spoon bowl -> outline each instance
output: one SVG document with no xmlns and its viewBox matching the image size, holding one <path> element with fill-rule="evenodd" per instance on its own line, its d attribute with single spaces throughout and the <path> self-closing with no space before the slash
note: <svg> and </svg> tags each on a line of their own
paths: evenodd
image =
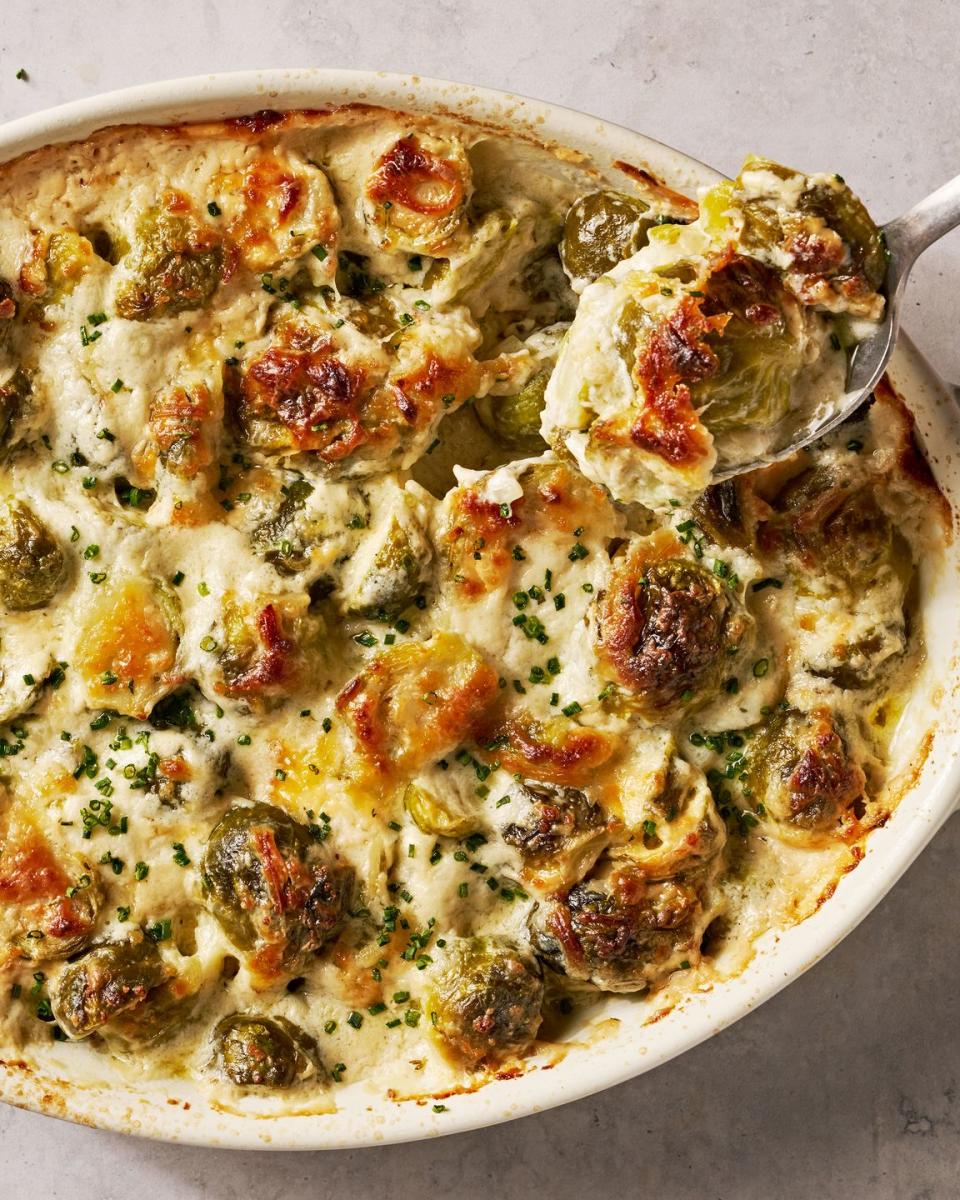
<svg viewBox="0 0 960 1200">
<path fill-rule="evenodd" d="M 844 395 L 838 407 L 821 421 L 804 429 L 802 436 L 793 438 L 789 444 L 748 462 L 718 469 L 712 478 L 718 482 L 783 459 L 830 432 L 854 413 L 879 383 L 894 350 L 899 332 L 903 297 L 910 271 L 920 254 L 945 234 L 960 225 L 960 176 L 956 176 L 905 213 L 886 224 L 882 230 L 889 257 L 883 291 L 886 300 L 884 316 L 871 336 L 856 344 L 849 360 Z"/>
</svg>

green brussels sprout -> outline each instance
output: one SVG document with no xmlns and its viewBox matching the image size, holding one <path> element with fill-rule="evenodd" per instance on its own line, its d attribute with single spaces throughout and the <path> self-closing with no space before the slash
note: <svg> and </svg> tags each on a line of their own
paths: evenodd
<svg viewBox="0 0 960 1200">
<path fill-rule="evenodd" d="M 97 917 L 102 901 L 102 894 L 96 881 L 88 874 L 81 876 L 81 885 L 72 884 L 67 890 L 71 895 L 64 894 L 45 901 L 41 910 L 31 913 L 31 928 L 19 937 L 16 943 L 22 955 L 32 961 L 47 961 L 67 958 L 85 948 L 93 937 Z"/>
<path fill-rule="evenodd" d="M 502 840 L 518 849 L 526 868 L 532 872 L 540 885 L 553 889 L 575 883 L 591 868 L 609 840 L 609 822 L 602 808 L 578 789 L 527 782 L 516 788 L 516 798 L 505 811 L 510 820 L 501 830 Z"/>
<path fill-rule="evenodd" d="M 309 684 L 323 654 L 326 629 L 322 615 L 310 608 L 310 596 L 305 590 L 269 597 L 240 600 L 231 591 L 223 594 L 220 624 L 221 633 L 213 687 L 219 693 L 260 712 L 287 703 L 294 692 Z"/>
<path fill-rule="evenodd" d="M 398 616 L 414 599 L 425 583 L 426 569 L 432 556 L 431 547 L 405 497 L 401 492 L 384 514 L 381 500 L 381 515 L 362 536 L 358 546 L 343 572 L 339 590 L 339 604 L 344 611 L 352 615 L 381 618 Z"/>
<path fill-rule="evenodd" d="M 215 916 L 236 947 L 250 953 L 252 970 L 269 979 L 295 970 L 310 952 L 317 950 L 340 930 L 349 906 L 354 874 L 350 868 L 332 865 L 321 845 L 313 839 L 310 830 L 273 805 L 261 803 L 230 808 L 210 833 L 201 866 L 203 887 Z"/>
<path fill-rule="evenodd" d="M 626 992 L 647 989 L 682 964 L 698 963 L 703 934 L 710 917 L 705 908 L 694 874 L 651 881 L 642 870 L 629 867 L 615 868 L 606 863 L 601 871 L 535 911 L 532 922 L 532 944 L 545 963 L 571 978 L 592 983 L 603 991 Z"/>
<path fill-rule="evenodd" d="M 318 1072 L 319 1066 L 316 1043 L 305 1032 L 283 1017 L 269 1018 L 253 1014 L 236 1013 L 221 1019 L 214 1031 L 214 1066 L 227 1080 L 240 1087 L 258 1086 L 276 1088 L 288 1087 Z"/>
<path fill-rule="evenodd" d="M 872 288 L 877 290 L 884 281 L 889 257 L 882 232 L 872 219 L 862 202 L 847 185 L 834 176 L 831 180 L 814 182 L 802 192 L 798 205 L 799 210 L 819 217 L 839 235 L 849 250 L 854 269 L 862 274 Z"/>
<path fill-rule="evenodd" d="M 65 578 L 65 563 L 62 551 L 48 528 L 33 512 L 25 502 L 13 499 L 0 504 L 0 600 L 11 611 L 23 611 L 47 606 Z"/>
<path fill-rule="evenodd" d="M 0 454 L 7 442 L 14 424 L 23 413 L 31 390 L 29 378 L 22 370 L 18 369 L 4 384 L 0 385 Z M 0 338 L 2 338 L 2 324 L 0 324 Z"/>
<path fill-rule="evenodd" d="M 621 765 L 620 777 L 618 821 L 607 857 L 619 865 L 633 867 L 652 880 L 664 880 L 705 866 L 716 858 L 726 843 L 727 828 L 718 810 L 706 774 L 679 756 L 672 735 L 658 732 L 655 740 L 644 739 Z"/>
<path fill-rule="evenodd" d="M 456 838 L 464 837 L 477 829 L 477 820 L 468 814 L 457 811 L 434 794 L 423 788 L 411 783 L 405 789 L 403 800 L 404 806 L 418 828 L 423 832 L 437 836 Z"/>
<path fill-rule="evenodd" d="M 309 553 L 300 541 L 290 536 L 297 514 L 303 510 L 307 499 L 315 489 L 306 479 L 295 479 L 285 488 L 284 497 L 275 515 L 259 524 L 251 535 L 251 541 L 255 549 L 263 553 L 266 561 L 271 563 L 279 575 L 292 575 L 306 568 L 309 563 Z"/>
<path fill-rule="evenodd" d="M 620 261 L 632 255 L 646 244 L 647 232 L 656 222 L 654 218 L 646 216 L 650 207 L 636 197 L 612 191 L 599 191 L 580 198 L 572 206 L 566 215 L 560 249 L 562 264 L 573 283 L 591 282 L 608 271 Z"/>
<path fill-rule="evenodd" d="M 717 357 L 717 369 L 691 386 L 692 399 L 709 429 L 717 434 L 736 429 L 762 429 L 772 427 L 790 411 L 792 387 L 804 364 L 803 318 L 797 301 L 785 290 L 776 272 L 754 259 L 737 256 L 708 279 L 701 311 L 708 317 L 725 314 L 730 317 L 721 333 L 707 333 L 705 342 Z"/>
<path fill-rule="evenodd" d="M 729 662 L 729 648 L 738 646 L 752 625 L 731 591 L 729 579 L 686 557 L 648 558 L 642 541 L 614 567 L 610 584 L 598 601 L 597 637 L 601 657 L 632 696 L 632 703 L 653 720 L 672 712 L 702 705 L 716 688 Z"/>
<path fill-rule="evenodd" d="M 144 212 L 137 224 L 131 276 L 118 290 L 115 303 L 117 315 L 132 320 L 142 320 L 170 315 L 202 307 L 209 301 L 219 286 L 223 264 L 223 252 L 214 235 L 199 225 L 190 215 L 157 207 Z"/>
<path fill-rule="evenodd" d="M 448 939 L 447 964 L 434 981 L 428 1004 L 435 1030 L 446 1050 L 459 1061 L 472 1068 L 499 1063 L 506 1058 L 521 1055 L 531 1047 L 540 1024 L 544 992 L 542 973 L 538 965 L 505 940 L 490 937 Z"/>
<path fill-rule="evenodd" d="M 763 526 L 760 536 L 762 548 L 782 551 L 795 560 L 803 573 L 818 569 L 857 591 L 873 586 L 884 569 L 892 570 L 902 581 L 905 589 L 913 570 L 912 557 L 908 545 L 880 504 L 874 486 L 844 479 L 830 467 L 815 466 L 788 482 L 772 502 L 776 514 Z"/>
<path fill-rule="evenodd" d="M 140 934 L 122 942 L 108 942 L 97 946 L 62 970 L 52 988 L 51 1003 L 56 1020 L 67 1035 L 74 1039 L 84 1038 L 119 1017 L 149 1004 L 153 992 L 167 981 L 172 972 L 164 963 L 155 944 Z"/>
<path fill-rule="evenodd" d="M 393 518 L 387 532 L 363 575 L 358 582 L 348 603 L 347 611 L 362 616 L 371 617 L 383 614 L 394 618 L 412 602 L 420 587 L 423 552 L 422 538 L 417 538 L 408 526 Z"/>
<path fill-rule="evenodd" d="M 540 435 L 541 413 L 543 409 L 545 392 L 550 376 L 550 370 L 544 370 L 534 374 L 518 393 L 505 396 L 489 395 L 478 400 L 474 407 L 481 424 L 498 442 L 508 448 L 529 453 L 536 453 L 546 445 Z"/>
<path fill-rule="evenodd" d="M 94 248 L 88 239 L 75 230 L 62 229 L 50 235 L 45 260 L 46 290 L 44 303 L 59 303 L 73 292 L 85 274 L 96 262 Z"/>
<path fill-rule="evenodd" d="M 739 476 L 708 486 L 693 503 L 693 516 L 697 523 L 713 541 L 720 545 L 749 549 L 753 547 L 756 528 L 754 497 L 750 484 Z"/>
<path fill-rule="evenodd" d="M 863 204 L 839 176 L 805 175 L 765 159 L 748 158 L 736 182 L 718 187 L 724 201 L 738 206 L 743 215 L 742 246 L 752 253 L 787 255 L 790 261 L 789 274 L 797 278 L 789 284 L 805 304 L 823 303 L 834 312 L 838 301 L 852 312 L 873 317 L 878 316 L 876 294 L 886 275 L 888 252 L 881 229 L 873 221 Z M 787 195 L 797 195 L 784 212 L 784 197 L 756 190 L 751 177 L 765 172 L 787 183 Z"/>
<path fill-rule="evenodd" d="M 796 829 L 809 832 L 835 830 L 849 810 L 864 798 L 865 776 L 859 764 L 850 757 L 836 718 L 826 709 L 807 714 L 791 709 L 780 709 L 761 726 L 748 744 L 745 786 L 755 806 L 759 803 L 777 822 Z"/>
</svg>

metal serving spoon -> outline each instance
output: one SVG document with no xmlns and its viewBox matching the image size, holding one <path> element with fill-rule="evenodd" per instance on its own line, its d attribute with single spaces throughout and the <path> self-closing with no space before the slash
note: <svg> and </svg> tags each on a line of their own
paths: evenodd
<svg viewBox="0 0 960 1200">
<path fill-rule="evenodd" d="M 905 213 L 886 224 L 883 231 L 889 253 L 889 261 L 883 290 L 886 300 L 884 318 L 872 336 L 856 345 L 849 361 L 843 399 L 837 411 L 785 447 L 748 463 L 722 469 L 714 473 L 713 480 L 720 481 L 781 459 L 831 431 L 853 413 L 879 382 L 894 349 L 899 331 L 903 296 L 910 271 L 918 257 L 931 245 L 960 224 L 960 176 L 956 176 Z"/>
</svg>

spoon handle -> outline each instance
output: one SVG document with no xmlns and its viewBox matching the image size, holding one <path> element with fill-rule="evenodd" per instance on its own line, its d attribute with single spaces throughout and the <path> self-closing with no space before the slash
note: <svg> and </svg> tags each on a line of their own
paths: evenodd
<svg viewBox="0 0 960 1200">
<path fill-rule="evenodd" d="M 945 234 L 960 225 L 960 176 L 956 176 L 903 214 L 886 225 L 884 231 L 891 254 L 901 276 L 905 277 L 916 259 L 926 249 Z"/>
</svg>

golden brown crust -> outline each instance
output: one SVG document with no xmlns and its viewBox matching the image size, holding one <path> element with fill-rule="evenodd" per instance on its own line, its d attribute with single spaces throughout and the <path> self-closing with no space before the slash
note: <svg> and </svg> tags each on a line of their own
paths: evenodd
<svg viewBox="0 0 960 1200">
<path fill-rule="evenodd" d="M 457 635 L 438 633 L 427 643 L 413 643 L 383 652 L 341 689 L 336 707 L 349 723 L 359 750 L 379 771 L 408 775 L 464 742 L 474 740 L 484 715 L 499 693 L 498 676 L 479 653 Z"/>
</svg>

